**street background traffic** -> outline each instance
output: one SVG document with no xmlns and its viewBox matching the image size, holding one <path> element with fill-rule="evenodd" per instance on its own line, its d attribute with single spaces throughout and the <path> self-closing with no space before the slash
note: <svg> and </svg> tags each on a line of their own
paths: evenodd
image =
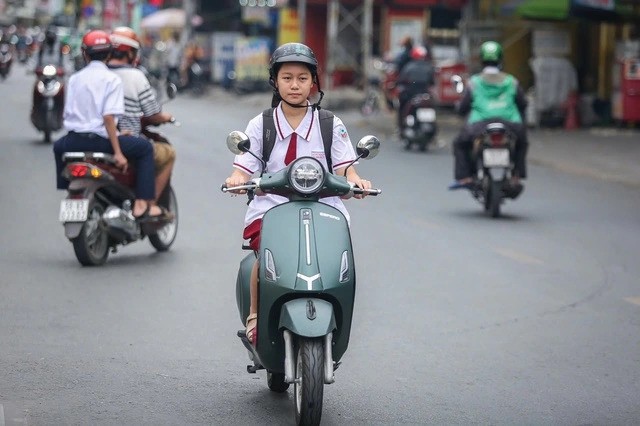
<svg viewBox="0 0 640 426">
<path fill-rule="evenodd" d="M 327 92 L 325 105 L 343 119 L 354 142 L 367 133 L 380 136 L 382 151 L 373 161 L 359 163 L 358 171 L 384 191 L 380 197 L 349 201 L 358 283 L 350 347 L 332 385 L 325 388 L 323 424 L 636 424 L 639 419 L 640 291 L 637 286 L 640 225 L 637 131 L 617 128 L 575 131 L 532 130 L 530 172 L 522 197 L 504 206 L 502 219 L 490 219 L 467 193 L 447 191 L 453 162 L 449 145 L 460 121 L 441 111 L 440 145 L 426 153 L 405 151 L 394 135 L 392 114 L 363 117 L 342 92 Z M 230 171 L 233 157 L 224 144 L 230 130 L 243 130 L 248 120 L 270 105 L 270 93 L 242 96 L 214 88 L 204 97 L 182 94 L 164 107 L 176 116 L 183 126 L 161 128 L 179 152 L 173 182 L 178 197 L 181 221 L 177 241 L 168 253 L 158 253 L 145 243 L 123 248 L 101 268 L 80 267 L 58 221 L 58 207 L 65 193 L 55 190 L 52 149 L 28 123 L 33 76 L 18 64 L 1 87 L 0 125 L 3 145 L 0 215 L 2 255 L 0 259 L 0 419 L 6 424 L 291 424 L 290 393 L 278 396 L 268 390 L 264 373 L 246 374 L 247 355 L 235 333 L 243 326 L 235 306 L 235 276 L 242 253 L 241 231 L 246 199 L 223 194 L 218 188 Z"/>
</svg>

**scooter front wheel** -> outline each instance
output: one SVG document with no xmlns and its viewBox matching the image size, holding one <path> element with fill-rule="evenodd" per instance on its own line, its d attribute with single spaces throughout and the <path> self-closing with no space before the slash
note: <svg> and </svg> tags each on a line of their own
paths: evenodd
<svg viewBox="0 0 640 426">
<path fill-rule="evenodd" d="M 324 375 L 324 355 L 323 340 L 318 338 L 312 339 L 304 338 L 300 338 L 298 342 L 298 349 L 296 359 L 296 368 L 294 388 L 295 418 L 297 425 L 319 425 L 321 419 L 323 399 Z"/>
<path fill-rule="evenodd" d="M 289 383 L 285 382 L 285 378 L 284 373 L 278 373 L 267 371 L 267 383 L 270 390 L 274 392 L 281 393 L 287 391 L 289 387 Z"/>
</svg>

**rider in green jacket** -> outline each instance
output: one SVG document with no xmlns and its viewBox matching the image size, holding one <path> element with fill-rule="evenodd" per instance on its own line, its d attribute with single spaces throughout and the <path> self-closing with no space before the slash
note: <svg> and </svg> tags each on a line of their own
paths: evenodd
<svg viewBox="0 0 640 426">
<path fill-rule="evenodd" d="M 458 107 L 458 113 L 462 115 L 468 115 L 467 122 L 453 142 L 455 161 L 455 175 L 456 183 L 450 188 L 467 187 L 473 183 L 473 165 L 471 159 L 471 152 L 473 140 L 483 132 L 487 123 L 492 122 L 502 122 L 516 135 L 515 162 L 512 183 L 518 194 L 522 188 L 520 180 L 526 177 L 526 166 L 525 159 L 528 146 L 526 131 L 523 121 L 524 112 L 526 108 L 527 101 L 523 90 L 514 76 L 501 71 L 501 66 L 503 54 L 501 45 L 493 41 L 487 41 L 480 46 L 480 57 L 483 67 L 481 72 L 472 76 L 466 88 Z"/>
</svg>

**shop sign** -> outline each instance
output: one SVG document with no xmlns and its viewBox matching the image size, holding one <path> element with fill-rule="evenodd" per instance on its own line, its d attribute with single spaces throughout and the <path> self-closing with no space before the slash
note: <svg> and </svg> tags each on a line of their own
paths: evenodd
<svg viewBox="0 0 640 426">
<path fill-rule="evenodd" d="M 268 69 L 270 54 L 270 42 L 269 38 L 263 37 L 253 37 L 249 38 L 240 38 L 235 41 L 235 69 L 237 81 L 268 81 L 269 76 Z"/>
</svg>

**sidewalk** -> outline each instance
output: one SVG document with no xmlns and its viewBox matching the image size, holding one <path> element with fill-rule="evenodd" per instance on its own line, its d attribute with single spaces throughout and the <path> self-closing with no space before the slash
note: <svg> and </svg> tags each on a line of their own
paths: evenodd
<svg viewBox="0 0 640 426">
<path fill-rule="evenodd" d="M 541 165 L 577 175 L 588 176 L 640 188 L 640 129 L 606 128 L 589 128 L 567 131 L 561 128 L 555 129 L 529 129 L 530 146 L 528 156 L 529 163 Z M 360 104 L 364 98 L 364 92 L 350 87 L 341 88 L 332 90 L 326 90 L 322 105 L 326 109 L 338 112 L 344 111 L 359 111 Z M 450 145 L 452 139 L 464 121 L 449 110 L 439 111 L 438 120 L 441 135 L 445 144 Z M 385 138 L 392 134 L 395 127 L 395 114 L 384 111 L 374 116 L 363 118 L 376 134 Z M 234 100 L 262 106 L 272 98 L 270 94 L 260 93 L 240 96 L 234 95 Z"/>
</svg>

